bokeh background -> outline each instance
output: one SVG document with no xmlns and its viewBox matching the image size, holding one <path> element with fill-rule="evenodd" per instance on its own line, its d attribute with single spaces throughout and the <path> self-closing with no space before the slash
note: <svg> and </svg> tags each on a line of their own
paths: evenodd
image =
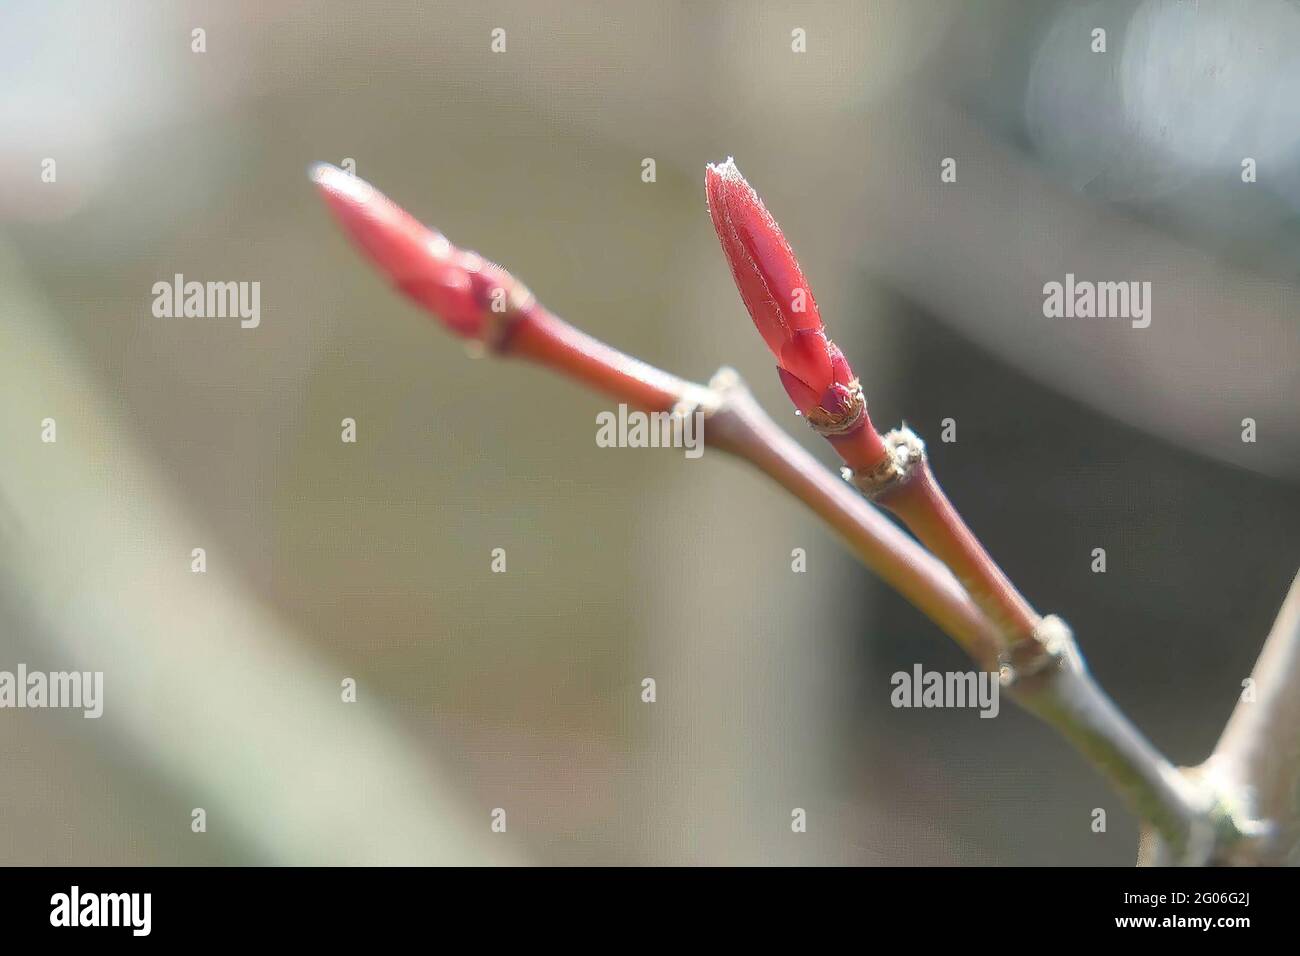
<svg viewBox="0 0 1300 956">
<path fill-rule="evenodd" d="M 947 491 L 1032 602 L 1070 620 L 1100 681 L 1172 760 L 1196 764 L 1210 751 L 1299 561 L 1300 10 L 1291 2 L 447 3 L 66 3 L 8 0 L 0 15 L 0 669 L 103 670 L 106 714 L 0 710 L 0 863 L 1130 864 L 1137 826 L 1079 756 L 1010 703 L 999 716 L 890 708 L 892 672 L 969 666 L 944 635 L 860 568 L 816 520 L 759 476 L 720 455 L 597 448 L 594 416 L 611 403 L 530 366 L 479 359 L 386 289 L 337 232 L 304 175 L 310 161 L 354 159 L 357 171 L 453 239 L 505 263 L 559 314 L 617 346 L 696 380 L 734 364 L 767 407 L 830 465 L 830 451 L 793 417 L 718 251 L 703 201 L 703 164 L 734 154 L 797 248 L 833 334 L 863 377 L 878 424 L 905 420 L 925 436 Z M 1042 285 L 1065 277 L 1153 282 L 1153 324 L 1043 318 Z M 151 286 L 180 272 L 188 279 L 261 282 L 262 322 L 153 318 Z M 208 573 L 189 572 L 193 547 L 207 549 Z M 791 833 L 791 808 L 807 809 L 808 833 Z M 358 443 L 340 442 L 342 418 L 357 419 Z M 491 549 L 506 549 L 508 573 L 490 573 Z M 807 549 L 808 573 L 791 573 L 791 549 Z M 57 444 L 39 441 L 43 418 L 57 419 Z M 639 701 L 644 676 L 657 679 L 657 703 Z M 957 420 L 957 442 L 939 442 L 942 418 Z M 339 700 L 344 677 L 358 681 L 356 704 Z M 1258 182 L 1242 183 L 1242 158 L 1257 160 Z M 507 809 L 507 833 L 490 832 L 495 807 Z M 207 833 L 190 831 L 194 807 L 207 810 Z M 957 182 L 939 182 L 945 157 L 957 160 Z M 1107 573 L 1090 571 L 1095 547 L 1107 549 Z M 57 160 L 57 182 L 41 182 L 42 159 Z M 1257 421 L 1258 441 L 1240 441 L 1244 417 Z"/>
</svg>

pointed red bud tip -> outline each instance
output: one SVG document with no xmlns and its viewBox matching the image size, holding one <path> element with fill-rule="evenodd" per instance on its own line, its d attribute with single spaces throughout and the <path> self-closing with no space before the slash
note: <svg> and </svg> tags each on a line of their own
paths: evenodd
<svg viewBox="0 0 1300 956">
<path fill-rule="evenodd" d="M 345 232 L 402 293 L 438 317 L 453 331 L 462 336 L 484 339 L 500 332 L 499 321 L 506 315 L 522 312 L 534 303 L 530 292 L 505 271 L 474 253 L 455 248 L 441 233 L 428 228 L 365 181 L 337 167 L 319 162 L 311 167 L 310 175 Z"/>
<path fill-rule="evenodd" d="M 827 338 L 814 297 L 793 251 L 773 218 L 731 158 L 706 168 L 706 190 L 710 214 L 741 296 L 759 332 L 777 360 L 783 384 L 795 405 L 805 414 L 820 407 L 835 415 L 844 403 L 844 393 L 854 378 L 851 369 L 841 353 Z"/>
</svg>

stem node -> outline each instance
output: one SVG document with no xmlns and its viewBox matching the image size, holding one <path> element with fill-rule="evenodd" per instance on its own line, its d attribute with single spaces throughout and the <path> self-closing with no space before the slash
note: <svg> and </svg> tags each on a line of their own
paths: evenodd
<svg viewBox="0 0 1300 956">
<path fill-rule="evenodd" d="M 924 441 L 910 429 L 905 426 L 891 431 L 882 437 L 887 454 L 872 470 L 860 473 L 848 468 L 842 469 L 843 476 L 868 498 L 875 500 L 908 482 L 915 472 L 918 465 L 926 460 Z"/>
<path fill-rule="evenodd" d="M 1063 619 L 1055 615 L 1049 615 L 1040 619 L 1031 636 L 1019 640 L 1008 646 L 999 658 L 999 671 L 1002 684 L 1009 689 L 1029 689 L 1029 683 L 1063 670 L 1083 672 L 1085 665 L 1072 631 Z"/>
</svg>

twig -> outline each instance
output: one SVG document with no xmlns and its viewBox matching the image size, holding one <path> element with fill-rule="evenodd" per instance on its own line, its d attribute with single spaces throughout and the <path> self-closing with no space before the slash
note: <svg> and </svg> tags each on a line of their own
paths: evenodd
<svg viewBox="0 0 1300 956">
<path fill-rule="evenodd" d="M 868 502 L 823 467 L 818 461 L 765 414 L 734 371 L 724 368 L 710 383 L 719 394 L 720 406 L 708 417 L 705 432 L 708 443 L 750 462 L 808 506 L 845 540 L 854 554 L 887 583 L 925 613 L 986 670 L 998 671 L 1000 647 L 996 630 L 948 569 L 904 534 Z"/>
<path fill-rule="evenodd" d="M 845 356 L 828 338 L 809 284 L 787 240 L 760 198 L 731 160 L 706 167 L 706 189 L 711 217 L 740 294 L 756 326 L 777 361 L 780 378 L 792 401 L 814 429 L 826 437 L 848 466 L 844 476 L 875 501 L 895 513 L 934 554 L 949 567 L 1002 634 L 1007 645 L 1033 637 L 1041 619 L 1004 574 L 947 499 L 932 474 L 922 441 L 906 427 L 879 436 L 870 420 L 863 391 Z"/>
<path fill-rule="evenodd" d="M 726 369 L 711 381 L 722 399 L 706 430 L 710 443 L 752 463 L 811 508 L 844 538 L 861 560 L 946 630 L 984 670 L 997 669 L 1014 700 L 1055 728 L 1092 762 L 1142 819 L 1147 820 L 1182 857 L 1198 842 L 1197 836 L 1209 827 L 1210 800 L 1147 741 L 1089 675 L 1068 628 L 1054 616 L 1040 620 L 1033 637 L 1004 651 L 997 627 L 982 613 L 944 565 L 903 535 L 864 499 L 835 478 L 763 412 L 734 373 Z M 883 561 L 880 548 L 890 554 Z"/>
<path fill-rule="evenodd" d="M 800 290 L 812 301 L 801 271 L 775 225 L 734 167 L 723 176 L 722 189 L 747 189 L 754 202 L 726 207 L 710 189 L 711 208 L 742 296 L 778 360 L 783 384 L 810 423 L 828 438 L 862 485 L 872 475 L 874 496 L 893 507 L 936 554 L 919 547 L 862 497 L 836 478 L 765 415 L 733 371 L 723 369 L 707 387 L 679 379 L 593 339 L 549 313 L 506 270 L 462 250 L 419 223 L 369 185 L 333 167 L 317 165 L 311 174 L 347 232 L 399 289 L 458 333 L 499 354 L 539 361 L 624 402 L 654 411 L 705 412 L 708 444 L 749 461 L 817 513 L 867 565 L 955 639 L 983 669 L 996 670 L 1015 699 L 1062 733 L 1184 860 L 1213 828 L 1211 799 L 1195 780 L 1177 770 L 1147 742 L 1089 676 L 1067 627 L 1056 617 L 1039 618 L 996 566 L 944 496 L 907 436 L 880 436 L 871 425 L 859 385 L 842 354 L 826 339 L 814 302 L 810 312 L 782 308 Z"/>
<path fill-rule="evenodd" d="M 949 570 L 823 468 L 760 410 L 735 373 L 716 375 L 713 388 L 686 381 L 629 356 L 571 326 L 542 307 L 513 276 L 476 255 L 458 250 L 439 234 L 423 226 L 368 184 L 334 167 L 318 163 L 311 174 L 345 229 L 397 287 L 433 313 L 454 331 L 479 342 L 498 355 L 534 360 L 636 407 L 654 411 L 705 412 L 707 442 L 753 462 L 816 511 L 849 542 L 857 556 L 992 670 L 997 667 L 997 642 L 992 627 Z M 455 308 L 454 321 L 448 321 L 439 308 Z M 502 312 L 491 311 L 497 301 L 507 304 Z"/>
</svg>

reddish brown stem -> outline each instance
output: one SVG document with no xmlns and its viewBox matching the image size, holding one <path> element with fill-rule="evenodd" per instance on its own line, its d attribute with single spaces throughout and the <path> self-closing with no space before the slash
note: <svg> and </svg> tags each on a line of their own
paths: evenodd
<svg viewBox="0 0 1300 956">
<path fill-rule="evenodd" d="M 898 516 L 935 555 L 954 572 L 957 578 L 1010 643 L 1033 638 L 1041 618 L 1018 591 L 968 527 L 937 482 L 925 457 L 913 465 L 907 476 L 876 496 L 876 500 Z"/>
<path fill-rule="evenodd" d="M 570 325 L 538 305 L 528 313 L 515 319 L 506 332 L 498 349 L 501 354 L 526 358 L 547 366 L 632 406 L 651 411 L 671 411 L 679 402 L 686 401 L 708 410 L 716 403 L 709 390 L 668 373 L 620 351 Z"/>
<path fill-rule="evenodd" d="M 844 539 L 859 559 L 954 638 L 980 666 L 991 671 L 998 667 L 998 632 L 951 572 L 845 483 L 821 466 L 808 451 L 770 420 L 735 374 L 724 370 L 711 383 L 721 401 L 718 410 L 706 420 L 705 441 L 753 464 L 807 505 Z"/>
</svg>

